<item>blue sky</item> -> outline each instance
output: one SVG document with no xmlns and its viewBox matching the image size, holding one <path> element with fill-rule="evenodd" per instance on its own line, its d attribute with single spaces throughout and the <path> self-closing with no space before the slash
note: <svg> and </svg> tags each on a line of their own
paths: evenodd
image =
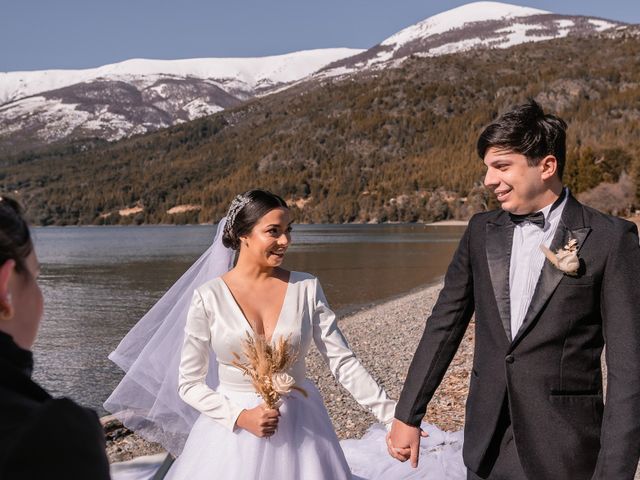
<svg viewBox="0 0 640 480">
<path fill-rule="evenodd" d="M 369 48 L 401 29 L 435 14 L 470 2 L 450 0 L 270 0 L 217 0 L 100 0 L 3 0 L 1 4 L 0 29 L 0 71 L 31 70 L 58 68 L 87 68 L 134 58 L 152 58 L 167 59 L 205 57 L 260 56 L 314 48 L 337 47 Z M 507 2 L 548 10 L 556 13 L 588 15 L 640 24 L 640 0 L 563 0 L 523 0 Z"/>
</svg>

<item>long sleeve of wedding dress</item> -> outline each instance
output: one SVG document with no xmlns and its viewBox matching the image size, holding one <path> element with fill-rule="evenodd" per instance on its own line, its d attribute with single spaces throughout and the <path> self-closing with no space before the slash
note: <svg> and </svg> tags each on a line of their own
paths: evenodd
<svg viewBox="0 0 640 480">
<path fill-rule="evenodd" d="M 387 424 L 393 420 L 395 407 L 395 402 L 389 399 L 384 391 L 364 368 L 350 348 L 346 340 L 338 327 L 336 316 L 329 306 L 319 281 L 315 279 L 316 286 L 315 291 L 313 322 L 313 337 L 316 345 L 335 378 L 347 389 L 359 404 L 369 408 L 380 422 Z"/>
<path fill-rule="evenodd" d="M 210 339 L 211 334 L 208 316 L 200 293 L 196 289 L 188 314 L 185 329 L 185 336 L 179 370 L 179 385 L 178 390 L 181 398 L 190 405 L 223 425 L 230 430 L 234 429 L 236 421 L 243 408 L 235 404 L 224 395 L 213 390 L 205 382 L 209 365 Z"/>
</svg>

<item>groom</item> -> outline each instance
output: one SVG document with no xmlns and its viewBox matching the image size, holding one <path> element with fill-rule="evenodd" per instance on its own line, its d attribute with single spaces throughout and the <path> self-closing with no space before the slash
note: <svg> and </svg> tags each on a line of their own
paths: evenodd
<svg viewBox="0 0 640 480">
<path fill-rule="evenodd" d="M 421 424 L 427 405 L 444 376 L 475 311 L 475 350 L 466 410 L 463 455 L 469 479 L 542 480 L 633 480 L 640 452 L 640 249 L 636 225 L 581 205 L 561 183 L 565 159 L 565 121 L 546 113 L 532 100 L 501 116 L 482 132 L 476 147 L 487 168 L 484 184 L 495 193 L 502 209 L 473 216 L 447 271 L 444 287 L 428 321 L 409 370 L 387 441 L 391 456 L 417 467 Z M 600 357 L 605 344 L 608 373 L 606 399 L 603 395 Z M 539 248 L 543 244 L 566 258 L 556 267 Z"/>
</svg>

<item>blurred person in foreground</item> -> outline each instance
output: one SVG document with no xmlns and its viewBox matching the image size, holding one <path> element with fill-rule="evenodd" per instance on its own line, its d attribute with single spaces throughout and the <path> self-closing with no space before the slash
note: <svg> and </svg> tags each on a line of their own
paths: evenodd
<svg viewBox="0 0 640 480">
<path fill-rule="evenodd" d="M 4 480 L 17 479 L 23 480 L 53 478 L 102 480 L 109 479 L 109 467 L 105 452 L 104 434 L 95 412 L 80 406 L 65 397 L 55 399 L 31 379 L 33 360 L 32 349 L 43 314 L 43 297 L 37 282 L 39 267 L 28 226 L 16 201 L 7 197 L 0 197 L 0 478 Z"/>
</svg>

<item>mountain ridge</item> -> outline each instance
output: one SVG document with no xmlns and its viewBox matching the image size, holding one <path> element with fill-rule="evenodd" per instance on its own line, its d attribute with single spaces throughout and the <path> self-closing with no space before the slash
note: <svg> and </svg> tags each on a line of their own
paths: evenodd
<svg viewBox="0 0 640 480">
<path fill-rule="evenodd" d="M 78 77 L 87 81 L 71 84 L 55 79 L 55 71 L 36 72 L 21 78 L 19 74 L 0 73 L 0 156 L 57 142 L 97 136 L 112 141 L 193 120 L 242 103 L 252 98 L 280 91 L 300 83 L 334 77 L 357 75 L 371 69 L 395 68 L 411 56 L 436 56 L 476 48 L 503 48 L 529 41 L 538 41 L 570 35 L 592 35 L 606 28 L 621 27 L 623 23 L 588 17 L 558 15 L 546 11 L 497 2 L 475 2 L 430 17 L 400 31 L 367 50 L 351 49 L 334 49 L 318 50 L 254 59 L 214 59 L 162 61 L 132 60 L 93 69 L 81 70 Z M 54 84 L 57 88 L 40 91 Z M 137 71 L 137 76 L 125 72 Z"/>
<path fill-rule="evenodd" d="M 34 224 L 78 224 L 210 222 L 221 216 L 232 196 L 249 188 L 261 187 L 276 191 L 290 202 L 296 221 L 337 223 L 344 222 L 426 221 L 465 217 L 491 206 L 491 197 L 481 185 L 483 170 L 474 148 L 479 131 L 502 111 L 531 97 L 569 123 L 568 160 L 564 179 L 576 195 L 595 190 L 603 180 L 610 186 L 597 195 L 608 200 L 600 207 L 608 211 L 640 205 L 640 103 L 640 74 L 632 61 L 640 50 L 640 26 L 584 37 L 570 37 L 520 45 L 506 49 L 482 49 L 428 58 L 410 57 L 397 68 L 369 71 L 356 77 L 334 77 L 296 85 L 277 94 L 256 98 L 208 117 L 112 143 L 97 139 L 50 147 L 46 150 L 5 157 L 0 175 L 0 190 L 14 192 L 26 205 Z"/>
<path fill-rule="evenodd" d="M 285 54 L 260 57 L 240 57 L 202 58 L 167 60 L 136 58 L 88 69 L 69 69 L 5 72 L 0 72 L 0 106 L 17 100 L 44 92 L 108 77 L 119 79 L 138 76 L 144 87 L 156 81 L 158 76 L 206 79 L 213 81 L 234 81 L 239 85 L 244 84 L 246 89 L 253 89 L 262 82 L 285 83 L 301 78 L 315 71 L 323 64 L 335 57 L 348 56 L 359 53 L 362 49 L 340 48 L 328 48 L 293 52 Z M 293 72 L 282 74 L 282 69 L 287 66 L 297 67 L 297 74 Z"/>
</svg>

